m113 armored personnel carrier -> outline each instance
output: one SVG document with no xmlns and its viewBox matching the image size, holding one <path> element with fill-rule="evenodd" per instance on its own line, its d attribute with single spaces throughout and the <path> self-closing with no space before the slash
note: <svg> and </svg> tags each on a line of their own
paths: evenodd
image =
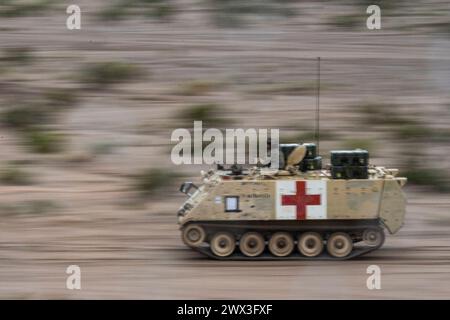
<svg viewBox="0 0 450 320">
<path fill-rule="evenodd" d="M 402 227 L 405 213 L 405 200 L 402 190 L 407 178 L 397 176 L 399 170 L 370 165 L 368 152 L 364 150 L 331 151 L 331 164 L 322 169 L 322 157 L 317 156 L 315 143 L 280 145 L 280 169 L 276 170 L 265 167 L 257 167 L 246 170 L 212 170 L 203 174 L 203 185 L 197 186 L 190 182 L 183 183 L 180 190 L 189 197 L 178 211 L 178 219 L 184 244 L 210 257 L 218 259 L 347 259 L 362 255 L 381 247 L 384 241 L 384 228 L 393 235 Z"/>
<path fill-rule="evenodd" d="M 362 255 L 381 247 L 384 241 L 384 228 L 393 235 L 401 228 L 404 219 L 406 202 L 402 190 L 407 181 L 406 177 L 398 177 L 398 170 L 369 164 L 369 153 L 363 149 L 331 151 L 331 163 L 322 169 L 322 159 L 317 153 L 316 143 L 280 144 L 280 156 L 278 168 L 257 167 L 246 170 L 234 165 L 228 171 L 222 166 L 203 174 L 203 184 L 198 186 L 186 181 L 179 189 L 189 197 L 178 211 L 178 221 L 185 244 L 212 258 L 225 259 L 347 259 Z M 317 60 L 317 96 L 315 130 L 317 146 L 320 138 L 320 56 Z"/>
</svg>

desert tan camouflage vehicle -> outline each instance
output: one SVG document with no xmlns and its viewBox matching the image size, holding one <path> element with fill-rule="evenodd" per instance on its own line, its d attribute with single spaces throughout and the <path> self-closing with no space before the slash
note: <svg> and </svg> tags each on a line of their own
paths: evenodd
<svg viewBox="0 0 450 320">
<path fill-rule="evenodd" d="M 315 144 L 280 145 L 284 161 L 279 171 L 262 166 L 245 170 L 212 170 L 203 174 L 203 184 L 198 187 L 190 182 L 184 182 L 179 190 L 190 196 L 177 213 L 184 244 L 216 259 L 347 259 L 361 255 L 381 247 L 384 241 L 384 227 L 392 234 L 397 232 L 403 224 L 406 203 L 402 190 L 407 178 L 397 176 L 399 170 L 369 165 L 367 151 L 359 150 L 331 152 L 331 164 L 322 170 L 321 158 L 315 156 Z"/>
</svg>

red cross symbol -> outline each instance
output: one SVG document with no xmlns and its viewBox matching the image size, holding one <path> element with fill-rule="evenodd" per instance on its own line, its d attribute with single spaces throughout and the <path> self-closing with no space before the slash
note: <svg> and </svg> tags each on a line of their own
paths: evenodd
<svg viewBox="0 0 450 320">
<path fill-rule="evenodd" d="M 282 195 L 282 205 L 296 205 L 296 210 L 297 220 L 302 220 L 306 219 L 306 207 L 309 205 L 321 205 L 321 194 L 315 195 L 307 195 L 306 192 L 306 186 L 305 188 L 306 182 L 304 181 L 296 181 L 296 195 Z"/>
</svg>

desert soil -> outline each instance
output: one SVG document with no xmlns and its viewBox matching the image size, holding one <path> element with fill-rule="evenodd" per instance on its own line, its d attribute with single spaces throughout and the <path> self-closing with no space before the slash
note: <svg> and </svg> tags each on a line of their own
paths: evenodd
<svg viewBox="0 0 450 320">
<path fill-rule="evenodd" d="M 82 31 L 68 31 L 65 26 L 66 12 L 62 5 L 42 14 L 25 17 L 4 18 L 0 19 L 0 44 L 1 48 L 30 46 L 36 59 L 31 64 L 11 67 L 0 74 L 0 100 L 2 110 L 24 99 L 31 100 L 44 89 L 65 88 L 76 90 L 79 103 L 62 114 L 51 130 L 64 134 L 68 141 L 65 152 L 53 155 L 30 153 L 14 130 L 0 127 L 2 164 L 17 162 L 33 176 L 33 184 L 26 186 L 0 185 L 0 298 L 82 298 L 193 299 L 197 298 L 262 299 L 450 298 L 450 200 L 448 196 L 412 186 L 405 188 L 409 203 L 404 227 L 398 234 L 388 237 L 383 248 L 364 257 L 349 261 L 223 262 L 210 260 L 185 247 L 181 241 L 175 215 L 185 197 L 178 195 L 176 183 L 143 201 L 137 199 L 129 176 L 150 167 L 182 172 L 186 180 L 197 179 L 199 166 L 176 167 L 170 163 L 170 135 L 173 129 L 185 125 L 179 113 L 197 103 L 219 103 L 222 107 L 222 115 L 235 127 L 279 128 L 284 133 L 309 132 L 313 126 L 315 57 L 322 56 L 321 127 L 332 135 L 321 143 L 323 155 L 346 139 L 362 138 L 375 141 L 376 149 L 371 160 L 376 164 L 404 168 L 404 150 L 412 158 L 417 151 L 447 174 L 450 168 L 448 143 L 405 143 L 394 138 L 382 127 L 371 127 L 364 123 L 357 106 L 367 102 L 393 105 L 393 111 L 417 119 L 431 128 L 448 128 L 450 114 L 448 34 L 434 33 L 429 24 L 440 22 L 440 16 L 424 15 L 419 18 L 386 18 L 382 30 L 371 32 L 362 24 L 350 30 L 337 29 L 326 24 L 331 15 L 341 11 L 306 2 L 296 5 L 301 15 L 290 18 L 253 19 L 247 27 L 227 29 L 215 28 L 197 1 L 176 1 L 180 8 L 173 22 L 165 23 L 132 16 L 123 21 L 105 23 L 95 18 L 95 14 L 107 1 L 78 1 L 83 11 Z M 123 61 L 137 64 L 146 74 L 143 79 L 116 85 L 104 90 L 87 90 L 77 77 L 83 65 L 100 61 Z M 79 264 L 82 272 L 82 290 L 66 290 L 66 267 Z M 377 264 L 382 270 L 381 290 L 368 290 L 366 268 Z M 204 81 L 216 84 L 206 93 L 185 95 L 179 89 L 193 81 Z M 113 152 L 94 156 L 90 153 L 94 144 L 113 144 Z M 28 212 L 25 205 L 48 202 L 52 205 L 43 212 Z M 298 94 L 292 84 L 303 86 L 306 91 Z"/>
</svg>

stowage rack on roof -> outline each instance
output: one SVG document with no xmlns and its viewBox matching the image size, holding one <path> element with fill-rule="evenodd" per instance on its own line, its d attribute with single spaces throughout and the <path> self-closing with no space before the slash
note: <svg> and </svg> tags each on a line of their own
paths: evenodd
<svg viewBox="0 0 450 320">
<path fill-rule="evenodd" d="M 331 151 L 331 172 L 333 179 L 367 179 L 368 177 L 369 154 L 367 150 L 357 149 L 355 150 L 347 150 Z"/>
</svg>

